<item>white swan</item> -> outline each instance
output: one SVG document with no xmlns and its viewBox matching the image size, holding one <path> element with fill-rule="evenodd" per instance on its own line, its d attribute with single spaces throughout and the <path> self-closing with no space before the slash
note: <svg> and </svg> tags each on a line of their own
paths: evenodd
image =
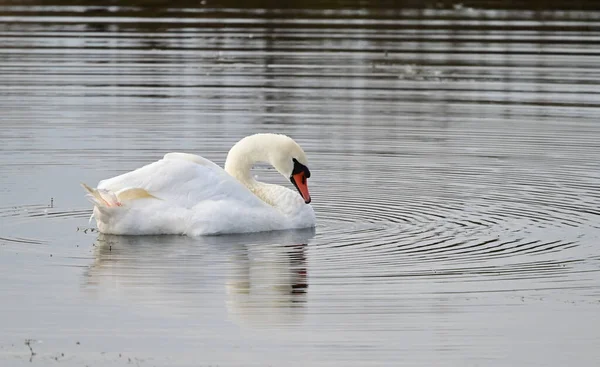
<svg viewBox="0 0 600 367">
<path fill-rule="evenodd" d="M 100 182 L 95 189 L 82 183 L 94 205 L 93 216 L 100 232 L 110 234 L 133 235 L 164 234 L 181 234 L 193 236 L 215 234 L 255 232 L 315 227 L 315 217 L 306 180 L 310 177 L 305 153 L 295 141 L 285 135 L 273 134 L 255 134 L 242 139 L 229 150 L 224 169 L 201 156 L 184 153 L 168 153 L 162 159 L 127 173 Z M 282 186 L 255 181 L 250 171 L 256 162 L 269 163 L 281 174 L 292 182 L 300 194 Z"/>
</svg>

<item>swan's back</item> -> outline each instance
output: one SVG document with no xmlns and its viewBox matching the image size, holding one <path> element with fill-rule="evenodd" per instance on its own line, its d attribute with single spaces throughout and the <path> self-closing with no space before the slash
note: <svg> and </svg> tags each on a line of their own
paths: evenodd
<svg viewBox="0 0 600 367">
<path fill-rule="evenodd" d="M 98 189 L 103 189 L 115 192 L 131 188 L 139 188 L 143 189 L 160 200 L 169 202 L 173 206 L 189 209 L 204 201 L 214 201 L 221 200 L 226 198 L 250 205 L 262 206 L 262 201 L 250 193 L 248 189 L 218 166 L 200 156 L 180 153 L 169 153 L 162 159 L 121 175 L 101 181 L 98 185 Z"/>
</svg>

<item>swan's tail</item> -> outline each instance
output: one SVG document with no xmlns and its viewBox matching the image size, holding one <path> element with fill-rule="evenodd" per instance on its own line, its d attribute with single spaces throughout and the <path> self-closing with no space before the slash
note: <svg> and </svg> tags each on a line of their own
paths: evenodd
<svg viewBox="0 0 600 367">
<path fill-rule="evenodd" d="M 82 187 L 89 193 L 85 196 L 98 207 L 115 207 L 122 206 L 122 203 L 118 199 L 117 194 L 109 190 L 103 189 L 95 189 L 90 187 L 84 183 L 81 183 Z"/>
<path fill-rule="evenodd" d="M 98 213 L 94 210 L 89 220 L 90 223 L 97 213 L 99 215 L 104 213 L 108 215 L 112 212 L 113 208 L 122 207 L 126 202 L 130 202 L 134 200 L 145 199 L 160 199 L 154 196 L 142 188 L 127 188 L 115 192 L 105 189 L 92 188 L 84 183 L 81 183 L 82 187 L 87 191 L 86 197 L 93 203 L 98 210 Z"/>
</svg>

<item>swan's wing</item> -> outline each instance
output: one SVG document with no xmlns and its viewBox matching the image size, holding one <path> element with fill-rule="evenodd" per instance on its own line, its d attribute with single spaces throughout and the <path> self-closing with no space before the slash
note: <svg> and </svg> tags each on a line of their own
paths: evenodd
<svg viewBox="0 0 600 367">
<path fill-rule="evenodd" d="M 200 156 L 183 153 L 169 153 L 162 159 L 121 175 L 101 181 L 98 185 L 98 189 L 108 190 L 115 193 L 122 192 L 133 189 L 142 189 L 154 197 L 179 207 L 190 208 L 204 201 L 232 200 L 253 205 L 263 205 L 263 202 L 238 181 L 227 173 L 220 167 L 212 162 Z"/>
</svg>

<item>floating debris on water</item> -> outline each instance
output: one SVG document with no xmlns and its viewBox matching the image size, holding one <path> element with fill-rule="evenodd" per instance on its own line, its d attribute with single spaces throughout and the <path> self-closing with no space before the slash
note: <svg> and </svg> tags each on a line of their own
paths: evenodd
<svg viewBox="0 0 600 367">
<path fill-rule="evenodd" d="M 80 232 L 80 231 L 86 234 L 89 232 L 92 233 L 98 232 L 98 230 L 97 228 L 89 227 L 76 227 L 76 232 Z"/>
</svg>

